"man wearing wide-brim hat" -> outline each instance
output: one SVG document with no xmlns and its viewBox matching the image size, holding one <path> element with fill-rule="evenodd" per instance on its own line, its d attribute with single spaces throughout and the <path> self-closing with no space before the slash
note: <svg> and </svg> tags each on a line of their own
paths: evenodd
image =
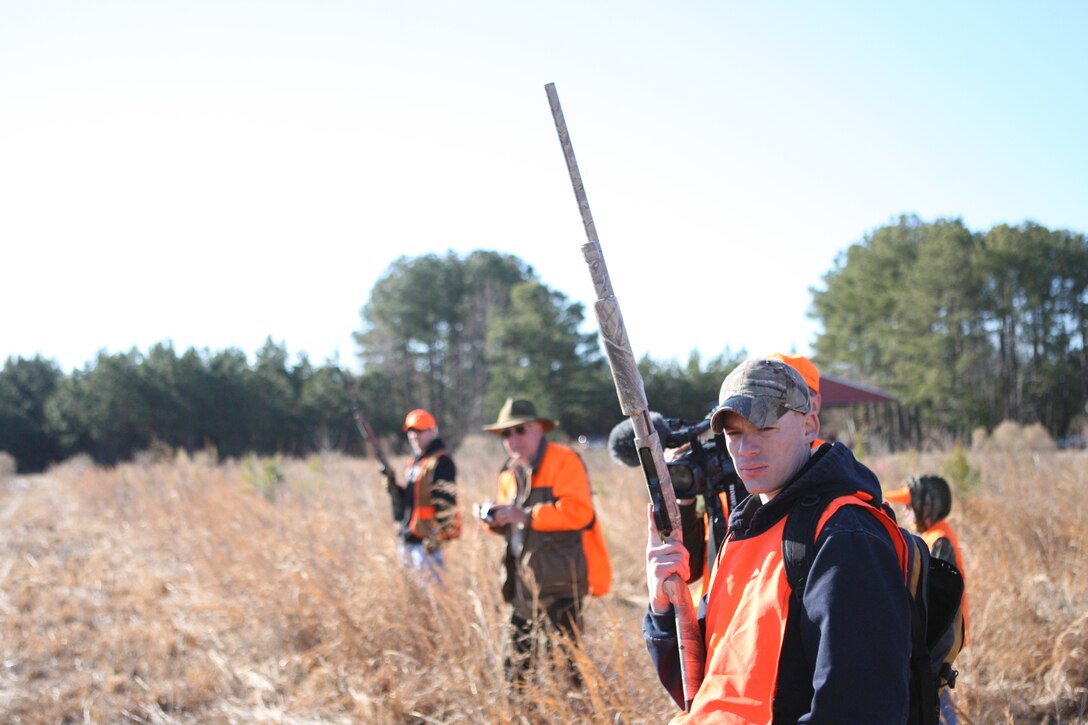
<svg viewBox="0 0 1088 725">
<path fill-rule="evenodd" d="M 508 458 L 499 476 L 496 504 L 482 506 L 487 526 L 506 537 L 504 599 L 512 604 L 512 649 L 505 662 L 508 679 L 521 684 L 534 661 L 533 644 L 537 625 L 573 637 L 582 631 L 582 610 L 585 594 L 604 595 L 610 587 L 611 569 L 600 523 L 595 514 L 587 471 L 579 455 L 570 448 L 547 440 L 544 435 L 557 427 L 557 421 L 540 415 L 530 400 L 507 398 L 494 424 L 482 426 L 485 431 L 500 437 Z"/>
</svg>

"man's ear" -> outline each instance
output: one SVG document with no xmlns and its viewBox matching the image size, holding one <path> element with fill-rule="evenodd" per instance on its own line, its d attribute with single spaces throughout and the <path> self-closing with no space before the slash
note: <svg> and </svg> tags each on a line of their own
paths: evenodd
<svg viewBox="0 0 1088 725">
<path fill-rule="evenodd" d="M 805 436 L 805 440 L 810 444 L 818 437 L 820 426 L 820 422 L 818 416 L 815 412 L 810 411 L 804 415 L 803 422 L 803 428 Z"/>
</svg>

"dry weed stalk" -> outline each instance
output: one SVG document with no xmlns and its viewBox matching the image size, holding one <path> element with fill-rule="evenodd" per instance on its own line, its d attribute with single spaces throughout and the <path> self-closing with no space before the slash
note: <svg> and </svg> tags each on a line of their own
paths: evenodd
<svg viewBox="0 0 1088 725">
<path fill-rule="evenodd" d="M 209 455 L 145 461 L 108 470 L 77 460 L 34 479 L 15 478 L 0 486 L 2 651 L 0 719 L 5 722 L 294 723 L 661 722 L 675 709 L 654 679 L 640 634 L 644 602 L 645 495 L 638 472 L 617 467 L 597 449 L 585 453 L 614 564 L 613 593 L 587 602 L 585 639 L 577 646 L 555 648 L 553 667 L 543 667 L 532 689 L 511 694 L 502 676 L 502 646 L 506 617 L 497 586 L 502 541 L 468 520 L 464 535 L 447 549 L 448 575 L 446 589 L 423 588 L 398 565 L 387 501 L 374 463 L 329 455 L 303 460 L 278 459 L 217 462 Z M 971 454 L 983 483 L 957 499 L 952 518 L 965 548 L 973 631 L 961 661 L 960 707 L 971 721 L 1086 723 L 1088 624 L 1084 555 L 1088 529 L 1088 461 L 1083 453 L 1016 454 L 988 450 Z M 464 506 L 492 495 L 501 452 L 492 439 L 469 439 L 457 455 Z M 883 458 L 873 464 L 889 486 L 911 472 L 940 469 L 940 453 Z M 565 677 L 566 657 L 576 660 L 585 685 L 572 693 Z"/>
</svg>

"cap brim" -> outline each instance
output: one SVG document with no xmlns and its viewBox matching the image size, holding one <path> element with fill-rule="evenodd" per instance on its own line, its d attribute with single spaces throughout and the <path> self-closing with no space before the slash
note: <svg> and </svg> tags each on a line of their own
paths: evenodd
<svg viewBox="0 0 1088 725">
<path fill-rule="evenodd" d="M 717 407 L 712 413 L 710 421 L 710 425 L 713 433 L 718 434 L 722 433 L 724 429 L 725 419 L 725 414 L 731 411 L 721 407 Z"/>
<path fill-rule="evenodd" d="M 765 428 L 771 426 L 779 419 L 778 406 L 770 406 L 765 399 L 757 396 L 738 395 L 729 398 L 717 407 L 711 417 L 711 427 L 714 433 L 721 433 L 724 429 L 726 413 L 732 412 L 740 415 L 753 425 L 760 428 Z"/>
<path fill-rule="evenodd" d="M 910 490 L 906 485 L 901 488 L 885 492 L 884 495 L 885 500 L 890 502 L 909 505 L 912 502 Z"/>
<path fill-rule="evenodd" d="M 499 423 L 490 424 L 482 426 L 482 430 L 492 433 L 498 433 L 504 430 L 509 429 L 533 420 L 534 419 L 528 418 L 526 419 L 510 420 Z"/>
</svg>

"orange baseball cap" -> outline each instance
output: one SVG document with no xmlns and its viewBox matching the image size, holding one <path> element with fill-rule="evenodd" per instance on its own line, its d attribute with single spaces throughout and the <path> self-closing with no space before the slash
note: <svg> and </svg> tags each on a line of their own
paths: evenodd
<svg viewBox="0 0 1088 725">
<path fill-rule="evenodd" d="M 408 431 L 409 429 L 424 430 L 438 427 L 435 418 L 427 411 L 423 409 L 414 409 L 407 414 L 403 426 L 403 431 Z"/>
<path fill-rule="evenodd" d="M 781 359 L 799 372 L 809 388 L 818 394 L 820 391 L 820 376 L 817 367 L 806 357 L 799 355 L 791 355 L 778 352 L 773 352 L 767 357 Z"/>
<path fill-rule="evenodd" d="M 884 500 L 899 504 L 910 505 L 912 502 L 912 496 L 909 486 L 905 485 L 900 488 L 890 491 L 884 493 Z"/>
</svg>

